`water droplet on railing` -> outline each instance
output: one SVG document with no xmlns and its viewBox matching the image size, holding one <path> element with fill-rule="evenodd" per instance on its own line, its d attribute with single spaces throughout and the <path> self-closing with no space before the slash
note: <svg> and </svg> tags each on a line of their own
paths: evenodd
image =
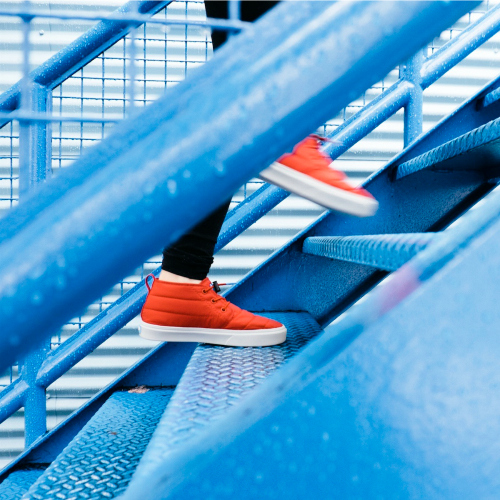
<svg viewBox="0 0 500 500">
<path fill-rule="evenodd" d="M 34 292 L 32 296 L 31 297 L 31 302 L 36 305 L 41 304 L 39 303 L 43 302 L 43 295 L 39 292 Z"/>
<path fill-rule="evenodd" d="M 177 191 L 177 184 L 175 180 L 173 179 L 169 179 L 167 182 L 167 186 L 168 190 L 171 195 L 175 195 Z"/>
</svg>

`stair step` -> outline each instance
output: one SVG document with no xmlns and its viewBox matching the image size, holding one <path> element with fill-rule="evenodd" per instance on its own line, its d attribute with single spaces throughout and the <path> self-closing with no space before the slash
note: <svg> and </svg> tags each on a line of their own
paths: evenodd
<svg viewBox="0 0 500 500">
<path fill-rule="evenodd" d="M 500 156 L 500 119 L 496 119 L 423 154 L 399 165 L 396 172 L 396 180 L 401 179 L 407 176 L 423 170 L 451 170 L 483 170 L 491 176 L 496 175 Z"/>
<path fill-rule="evenodd" d="M 21 498 L 44 472 L 47 467 L 35 467 L 31 468 L 27 468 L 23 470 L 18 470 L 13 472 L 4 480 L 0 486 L 0 500 L 16 500 Z"/>
<path fill-rule="evenodd" d="M 402 234 L 390 234 L 336 237 L 310 237 L 305 240 L 303 246 L 303 253 L 370 266 L 389 271 L 396 270 L 430 244 L 435 237 L 435 233 L 406 233 Z"/>
<path fill-rule="evenodd" d="M 113 498 L 124 492 L 168 402 L 173 392 L 170 387 L 160 389 L 143 389 L 119 392 L 113 394 L 27 492 L 24 498 L 36 499 L 55 498 Z"/>
<path fill-rule="evenodd" d="M 225 347 L 201 344 L 196 348 L 157 428 L 154 436 L 138 468 L 134 478 L 151 472 L 150 466 L 161 466 L 162 459 L 180 444 L 186 441 L 223 415 L 285 362 L 322 331 L 317 322 L 307 313 L 262 313 L 267 317 L 280 321 L 288 328 L 287 341 L 280 345 L 269 347 Z"/>
</svg>

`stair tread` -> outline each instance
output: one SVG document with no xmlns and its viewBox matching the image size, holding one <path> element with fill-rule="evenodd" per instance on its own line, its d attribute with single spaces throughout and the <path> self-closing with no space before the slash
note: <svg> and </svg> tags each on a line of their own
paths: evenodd
<svg viewBox="0 0 500 500">
<path fill-rule="evenodd" d="M 74 498 L 82 496 L 82 498 L 113 498 L 123 492 L 128 484 L 159 420 L 173 392 L 171 388 L 136 391 L 115 392 L 81 430 L 57 458 L 35 482 L 23 498 Z"/>
<path fill-rule="evenodd" d="M 394 271 L 403 265 L 434 240 L 436 233 L 413 233 L 366 235 L 345 236 L 313 237 L 306 238 L 303 245 L 303 253 L 370 266 L 389 271 Z"/>
<path fill-rule="evenodd" d="M 399 165 L 396 174 L 396 180 L 426 169 L 441 170 L 485 170 L 497 168 L 500 155 L 500 119 L 495 119 L 477 128 L 425 153 Z"/>
<path fill-rule="evenodd" d="M 288 328 L 287 341 L 280 345 L 269 347 L 225 347 L 202 344 L 197 347 L 156 430 L 154 439 L 150 443 L 134 477 L 139 477 L 153 466 L 157 466 L 172 450 L 192 437 L 208 425 L 222 416 L 248 393 L 262 382 L 281 365 L 296 354 L 299 350 L 323 330 L 308 313 L 282 312 L 280 313 L 261 313 L 266 316 L 281 322 Z"/>
<path fill-rule="evenodd" d="M 21 498 L 44 472 L 45 468 L 39 467 L 33 467 L 31 468 L 27 467 L 26 469 L 13 471 L 0 485 L 0 500 L 16 500 Z"/>
</svg>

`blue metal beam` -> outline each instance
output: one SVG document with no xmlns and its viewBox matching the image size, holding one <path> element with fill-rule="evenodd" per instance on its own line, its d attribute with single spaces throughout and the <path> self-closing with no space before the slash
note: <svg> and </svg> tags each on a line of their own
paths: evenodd
<svg viewBox="0 0 500 500">
<path fill-rule="evenodd" d="M 36 339 L 44 338 L 164 245 L 173 242 L 243 184 L 366 89 L 476 3 L 407 2 L 353 3 L 310 2 L 301 6 L 286 2 L 280 4 L 241 35 L 233 38 L 193 78 L 185 80 L 143 111 L 117 127 L 116 131 L 48 185 L 41 188 L 29 199 L 5 218 L 6 236 L 0 248 L 0 321 L 2 329 L 0 366 L 7 366 Z M 12 231 L 25 216 L 26 223 Z M 45 203 L 47 210 L 36 210 Z"/>
</svg>

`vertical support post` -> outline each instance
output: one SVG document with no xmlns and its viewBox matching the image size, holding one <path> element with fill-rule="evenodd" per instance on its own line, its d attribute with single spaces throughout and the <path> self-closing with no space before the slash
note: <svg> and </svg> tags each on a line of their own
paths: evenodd
<svg viewBox="0 0 500 500">
<path fill-rule="evenodd" d="M 20 125 L 19 168 L 19 196 L 20 202 L 32 188 L 49 177 L 51 173 L 51 123 L 23 120 Z M 33 82 L 28 82 L 26 89 L 29 95 L 23 98 L 23 103 L 21 109 L 23 113 L 41 113 L 45 114 L 51 111 L 51 91 L 45 87 Z"/>
<path fill-rule="evenodd" d="M 20 122 L 19 163 L 19 169 L 20 203 L 23 203 L 23 198 L 38 184 L 46 180 L 51 172 L 51 122 L 24 121 Z M 36 348 L 26 356 L 23 361 L 20 375 L 30 387 L 28 391 L 24 406 L 25 428 L 25 446 L 27 447 L 46 432 L 46 389 L 37 385 L 36 380 L 39 368 L 45 359 L 50 349 L 50 341 L 44 341 L 42 345 Z M 51 111 L 51 92 L 46 88 L 33 82 L 28 82 L 23 89 L 29 93 L 23 97 L 21 110 L 25 113 L 46 113 Z"/>
<path fill-rule="evenodd" d="M 21 370 L 21 376 L 29 386 L 24 404 L 25 434 L 25 448 L 29 447 L 33 442 L 45 433 L 47 429 L 46 424 L 47 411 L 46 408 L 46 389 L 37 385 L 36 382 L 37 375 L 41 365 L 45 359 L 50 348 L 50 343 L 45 341 L 43 345 L 30 352 L 24 359 Z"/>
<path fill-rule="evenodd" d="M 51 123 L 31 120 L 21 120 L 20 125 L 19 150 L 19 200 L 22 204 L 24 198 L 34 186 L 44 181 L 51 171 Z M 24 404 L 25 428 L 25 446 L 27 447 L 46 432 L 46 399 L 45 388 L 37 385 L 36 380 L 39 369 L 50 348 L 50 340 L 44 340 L 42 344 L 27 355 L 22 362 L 20 377 L 28 384 L 29 388 Z M 21 112 L 26 115 L 50 112 L 51 102 L 51 92 L 46 88 L 32 81 L 29 76 L 30 64 L 29 65 L 30 45 L 29 41 L 31 16 L 27 15 L 23 17 L 24 23 L 23 32 L 24 36 L 23 45 L 23 69 L 24 77 L 21 92 Z M 30 3 L 25 1 L 25 7 L 29 10 Z"/>
<path fill-rule="evenodd" d="M 411 83 L 413 87 L 410 92 L 410 97 L 404 109 L 404 147 L 406 147 L 414 141 L 421 135 L 423 126 L 423 93 L 421 71 L 424 58 L 424 53 L 420 49 L 400 70 L 400 76 Z"/>
</svg>

